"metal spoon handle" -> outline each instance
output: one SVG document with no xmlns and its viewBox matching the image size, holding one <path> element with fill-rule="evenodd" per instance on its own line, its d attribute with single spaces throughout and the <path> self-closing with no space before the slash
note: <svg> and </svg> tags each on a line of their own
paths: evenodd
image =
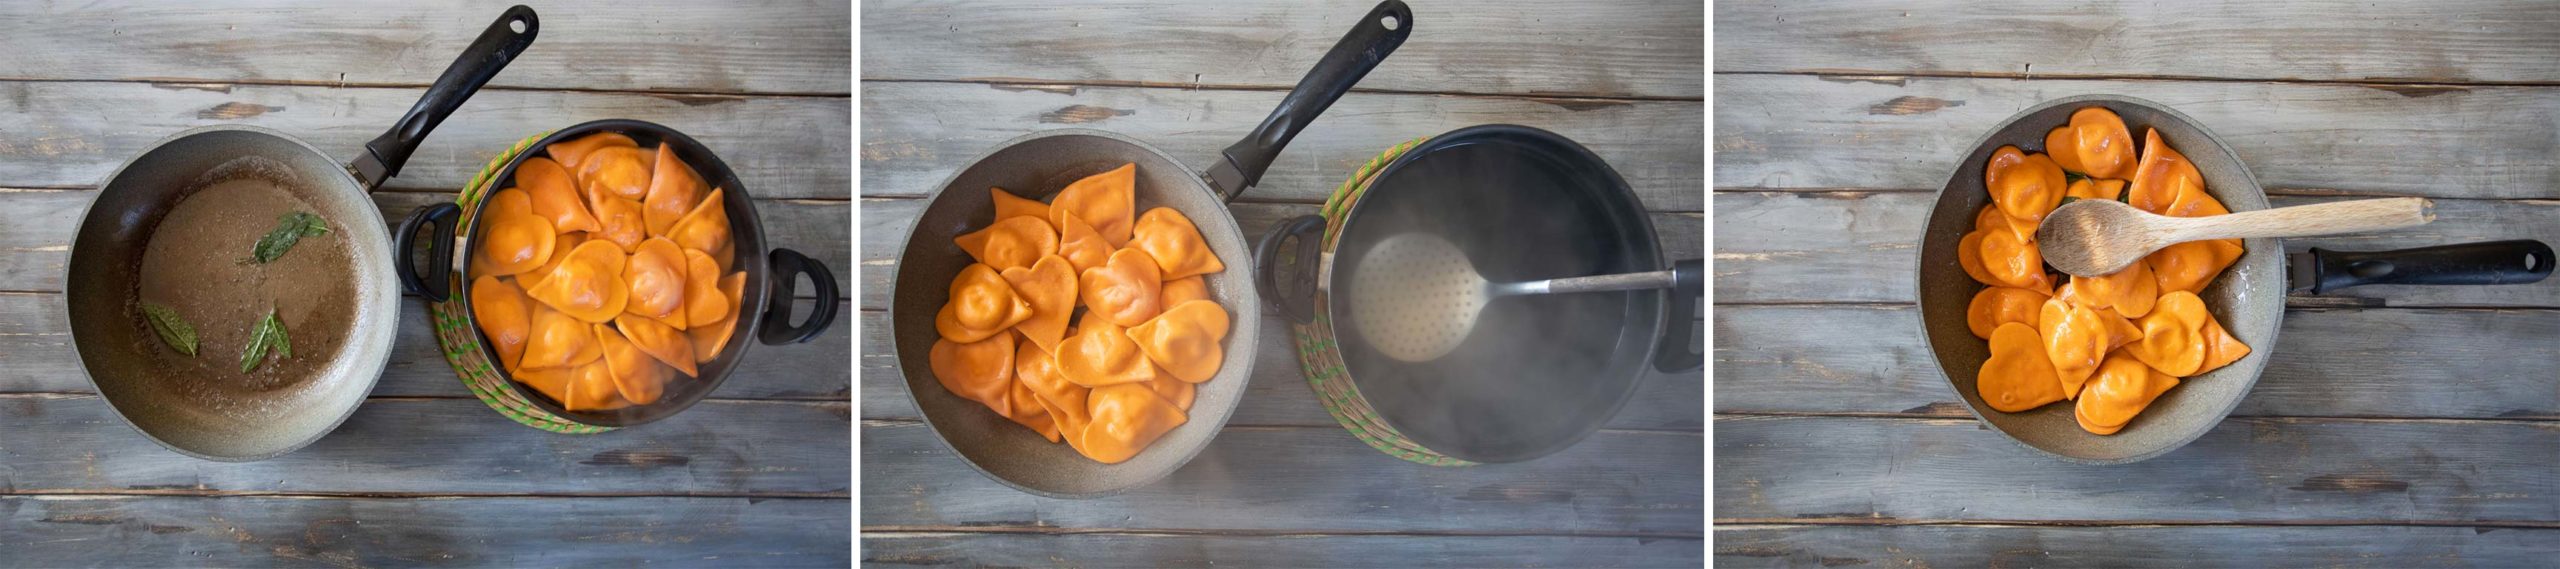
<svg viewBox="0 0 2560 569">
<path fill-rule="evenodd" d="M 2164 243 L 2172 243 L 2208 239 L 2305 236 L 2368 232 L 2402 228 L 2428 223 L 2434 216 L 2431 202 L 2422 198 L 2383 198 L 2286 207 L 2194 218 L 2181 218 L 2179 226 Z"/>
<path fill-rule="evenodd" d="M 1512 294 L 1576 293 L 1656 289 L 1673 287 L 1675 280 L 1675 271 L 1654 271 L 1650 272 L 1630 273 L 1553 279 L 1516 283 L 1510 286 Z"/>
</svg>

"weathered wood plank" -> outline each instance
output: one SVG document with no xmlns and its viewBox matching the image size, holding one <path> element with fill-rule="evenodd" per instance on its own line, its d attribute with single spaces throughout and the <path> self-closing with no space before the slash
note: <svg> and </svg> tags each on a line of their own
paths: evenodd
<svg viewBox="0 0 2560 569">
<path fill-rule="evenodd" d="M 871 1 L 863 2 L 864 79 L 970 80 L 1027 78 L 1065 82 L 1137 82 L 1176 85 L 1246 85 L 1284 88 L 1295 84 L 1334 43 L 1377 3 L 1369 0 L 1331 0 L 1320 2 L 1167 2 L 1124 1 L 1068 4 L 1010 0 L 993 2 L 931 3 Z M 1472 2 L 1416 4 L 1411 38 L 1360 83 L 1363 88 L 1411 91 L 1697 98 L 1702 91 L 1704 5 L 1687 2 L 1592 3 L 1544 0 L 1524 2 Z"/>
<path fill-rule="evenodd" d="M 1158 147 L 1195 168 L 1202 168 L 1266 117 L 1284 93 L 1269 91 L 1198 91 L 1185 89 L 867 82 L 862 85 L 862 197 L 918 197 L 931 194 L 951 174 L 1007 140 L 1042 129 L 1066 126 L 1104 129 L 1128 135 Z M 1246 200 L 1320 202 L 1361 165 L 1397 143 L 1480 124 L 1509 123 L 1548 129 L 1588 146 L 1623 176 L 1651 211 L 1699 211 L 1703 209 L 1703 103 L 1696 101 L 1620 101 L 1355 93 L 1342 98 L 1294 140 Z"/>
<path fill-rule="evenodd" d="M 2366 520 L 2443 523 L 2560 521 L 2553 498 L 2560 495 L 2560 476 L 2550 466 L 2560 453 L 2560 424 L 2546 422 L 2337 420 L 2232 418 L 2187 447 L 2150 461 L 2114 466 L 2074 465 L 2033 453 L 1969 419 L 1721 416 L 1716 419 L 1715 515 L 1720 519 L 1993 520 L 2153 520 L 2255 522 Z"/>
<path fill-rule="evenodd" d="M 661 497 L 569 500 L 553 498 L 458 498 L 418 499 L 258 497 L 184 498 L 0 496 L 0 544 L 9 543 L 9 562 L 37 567 L 306 566 L 363 567 L 433 565 L 585 567 L 628 567 L 655 564 L 779 567 L 842 567 L 851 560 L 849 505 L 842 499 L 765 499 Z"/>
<path fill-rule="evenodd" d="M 863 284 L 858 305 L 867 310 L 886 310 L 890 302 L 898 260 L 916 219 L 927 203 L 922 199 L 889 198 L 884 199 L 866 198 L 859 201 L 862 210 L 860 280 Z M 1653 213 L 1652 222 L 1666 259 L 1692 259 L 1704 257 L 1705 216 L 1697 213 Z M 1297 216 L 1317 213 L 1320 206 L 1312 204 L 1237 203 L 1230 206 L 1247 241 L 1258 239 L 1275 224 Z M 1229 260 L 1231 270 L 1246 270 L 1250 264 Z"/>
<path fill-rule="evenodd" d="M 935 566 L 1204 567 L 1225 564 L 1275 564 L 1306 567 L 1369 567 L 1387 565 L 1412 568 L 1557 567 L 1701 567 L 1703 562 L 1703 541 L 1684 538 L 1543 536 L 1305 535 L 1250 536 L 1173 534 L 1095 534 L 1047 535 L 1006 533 L 918 532 L 864 532 L 864 566 L 893 567 Z"/>
<path fill-rule="evenodd" d="M 1278 318 L 1266 318 L 1262 337 L 1272 339 L 1254 353 L 1254 368 L 1246 396 L 1229 421 L 1235 425 L 1257 425 L 1332 426 L 1337 424 L 1322 407 L 1307 384 L 1287 329 Z M 1672 375 L 1649 370 L 1637 383 L 1636 393 L 1605 428 L 1626 429 L 1703 431 L 1704 378 L 1702 369 Z M 868 311 L 860 313 L 864 334 L 860 345 L 862 396 L 860 416 L 866 420 L 920 420 L 897 362 L 887 313 Z"/>
<path fill-rule="evenodd" d="M 2549 564 L 2551 543 L 2560 539 L 2560 529 L 2386 526 L 2309 527 L 2219 526 L 2056 527 L 2042 526 L 1850 526 L 1718 525 L 1715 531 L 1715 563 L 1721 567 L 2035 567 L 2058 566 L 2162 567 L 2383 567 L 2406 568 L 2463 567 L 2529 567 Z"/>
<path fill-rule="evenodd" d="M 1373 450 L 1335 427 L 1227 428 L 1204 453 L 1164 481 L 1103 500 L 1056 500 L 1023 493 L 971 472 L 922 423 L 865 421 L 861 426 L 864 465 L 862 519 L 866 526 L 972 526 L 1214 530 L 1583 533 L 1697 533 L 1703 524 L 1703 440 L 1695 434 L 1604 431 L 1559 454 L 1524 463 L 1453 468 L 1415 465 Z"/>
<path fill-rule="evenodd" d="M 2321 1 L 2274 3 L 2216 3 L 2209 9 L 2182 3 L 2160 4 L 2127 0 L 2009 5 L 1939 0 L 1920 2 L 1722 2 L 1715 16 L 1717 72 L 1865 70 L 1893 73 L 1973 73 L 2222 77 L 2260 79 L 2560 82 L 2560 65 L 2546 55 L 2560 48 L 2560 36 L 2548 32 L 2560 19 L 2560 6 L 2529 0 L 2469 0 L 2418 4 Z"/>
<path fill-rule="evenodd" d="M 1910 302 L 1914 298 L 1916 247 L 1936 192 L 1717 192 L 1716 201 L 1715 300 L 1721 303 L 1833 302 Z M 2316 247 L 2346 250 L 2379 250 L 2509 239 L 2538 239 L 2550 244 L 2560 241 L 2560 202 L 2536 200 L 2475 200 L 2435 199 L 2437 221 L 2424 226 L 2382 233 L 2285 240 L 2287 250 L 2297 252 Z M 2560 306 L 2560 281 L 2523 285 L 2489 286 L 2370 286 L 2347 289 L 2324 295 L 2397 306 Z M 2275 206 L 2301 205 L 2354 198 L 2324 197 L 2276 197 Z"/>
<path fill-rule="evenodd" d="M 389 128 L 423 93 L 419 88 L 342 88 L 290 86 L 51 82 L 0 82 L 0 132 L 10 133 L 0 139 L 0 187 L 86 187 L 102 182 L 114 169 L 155 142 L 188 128 L 214 124 L 244 124 L 278 129 L 344 160 L 356 156 L 364 143 Z M 489 90 L 476 95 L 427 139 L 388 187 L 450 191 L 463 186 L 496 155 L 526 137 L 596 119 L 627 118 L 657 122 L 684 132 L 718 152 L 758 198 L 849 198 L 850 100 L 832 97 L 751 97 Z M 491 18 L 504 6 L 488 9 Z"/>
<path fill-rule="evenodd" d="M 2287 315 L 2268 367 L 2235 414 L 2246 416 L 2335 416 L 2560 419 L 2560 394 L 2542 363 L 2560 358 L 2560 321 L 2544 310 L 2295 310 Z M 1741 306 L 1719 306 L 1715 314 L 1716 412 L 1869 413 L 1913 413 L 1970 418 L 1935 366 L 1919 330 L 1919 312 L 1911 306 Z"/>
<path fill-rule="evenodd" d="M 93 190 L 0 190 L 0 211 L 10 212 L 8 223 L 0 224 L 0 291 L 60 291 L 71 242 L 83 214 L 96 194 Z M 844 286 L 851 286 L 852 252 L 847 218 L 851 215 L 852 202 L 827 200 L 758 199 L 756 213 L 765 226 L 766 241 L 770 246 L 793 249 L 827 264 Z M 372 195 L 387 228 L 395 228 L 419 207 L 454 200 L 451 192 L 380 192 Z"/>
<path fill-rule="evenodd" d="M 9 396 L 0 405 L 14 420 L 0 432 L 0 464 L 8 465 L 0 494 L 36 491 L 115 491 L 136 490 L 478 494 L 500 493 L 799 494 L 842 495 L 851 475 L 850 412 L 845 403 L 707 401 L 661 422 L 599 435 L 559 435 L 515 424 L 475 399 L 378 399 L 369 401 L 332 434 L 297 452 L 260 462 L 225 464 L 186 457 L 159 447 L 123 424 L 101 398 L 82 396 Z"/>
<path fill-rule="evenodd" d="M 2067 81 L 1901 77 L 1888 78 L 1732 75 L 1718 77 L 1715 188 L 1941 188 L 1962 153 L 2011 114 L 2045 100 L 2091 93 L 2123 94 L 2160 102 L 2193 117 L 2233 147 L 2265 186 L 2457 197 L 2560 198 L 2560 138 L 2559 87 L 2413 87 L 2280 83 L 2163 81 Z"/>
<path fill-rule="evenodd" d="M 0 77 L 40 79 L 427 85 L 511 2 L 502 1 L 438 2 L 359 0 L 322 3 L 288 0 L 260 0 L 196 5 L 143 4 L 116 6 L 11 3 L 0 7 L 0 36 L 14 38 L 13 56 L 0 63 Z M 491 83 L 509 87 L 707 92 L 845 93 L 849 85 L 851 12 L 848 3 L 818 0 L 761 0 L 752 5 L 708 4 L 670 0 L 611 2 L 584 0 L 539 5 L 539 40 Z"/>
</svg>

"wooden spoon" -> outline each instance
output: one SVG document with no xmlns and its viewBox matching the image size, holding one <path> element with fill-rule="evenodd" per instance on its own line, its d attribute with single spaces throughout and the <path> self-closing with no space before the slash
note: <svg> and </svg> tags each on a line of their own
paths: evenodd
<svg viewBox="0 0 2560 569">
<path fill-rule="evenodd" d="M 2232 238 L 2291 237 L 2388 230 L 2426 224 L 2434 219 L 2431 201 L 2421 198 L 2386 198 L 2267 209 L 2204 217 L 2172 217 L 2153 214 L 2113 200 L 2085 199 L 2066 204 L 2046 216 L 2035 234 L 2045 263 L 2074 276 L 2101 276 L 2116 273 L 2154 251 L 2180 242 Z"/>
</svg>

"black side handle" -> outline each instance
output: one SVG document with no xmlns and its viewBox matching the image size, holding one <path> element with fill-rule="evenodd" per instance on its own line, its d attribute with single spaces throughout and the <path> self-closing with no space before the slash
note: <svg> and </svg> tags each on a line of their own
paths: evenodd
<svg viewBox="0 0 2560 569">
<path fill-rule="evenodd" d="M 536 13 L 528 6 L 518 5 L 507 10 L 480 35 L 442 74 L 411 109 L 388 131 L 365 145 L 366 152 L 351 165 L 369 192 L 397 174 L 409 157 L 430 131 L 456 110 L 534 41 L 539 28 Z"/>
<path fill-rule="evenodd" d="M 1238 142 L 1223 150 L 1223 159 L 1209 169 L 1208 179 L 1224 200 L 1231 201 L 1258 182 L 1283 148 L 1309 123 L 1400 46 L 1413 29 L 1412 11 L 1400 0 L 1386 0 L 1377 5 L 1314 66 L 1261 124 Z"/>
<path fill-rule="evenodd" d="M 838 284 L 830 271 L 820 263 L 790 249 L 776 249 L 769 253 L 769 297 L 762 324 L 757 332 L 760 343 L 768 345 L 779 345 L 805 343 L 813 340 L 827 329 L 836 318 L 840 300 Z M 811 314 L 798 327 L 788 324 L 793 305 L 796 282 L 803 273 L 814 283 L 816 303 Z"/>
<path fill-rule="evenodd" d="M 2541 281 L 2553 272 L 2554 252 L 2550 246 L 2535 240 L 2510 240 L 2383 251 L 2356 252 L 2311 248 L 2306 256 L 2296 256 L 2291 262 L 2311 263 L 2314 282 L 2310 291 L 2316 294 L 2349 287 L 2373 284 L 2431 285 L 2474 285 L 2523 284 Z"/>
<path fill-rule="evenodd" d="M 1313 304 L 1321 242 L 1319 231 L 1327 224 L 1325 218 L 1315 215 L 1304 215 L 1283 222 L 1266 233 L 1257 243 L 1253 255 L 1257 279 L 1265 299 L 1291 321 L 1298 323 L 1312 323 L 1315 317 Z M 1298 238 L 1299 246 L 1285 273 L 1278 255 L 1282 241 L 1292 237 Z"/>
<path fill-rule="evenodd" d="M 1659 372 L 1674 373 L 1697 369 L 1703 366 L 1704 354 L 1692 346 L 1699 343 L 1692 322 L 1698 316 L 1697 307 L 1704 294 L 1705 271 L 1702 258 L 1675 262 L 1673 287 L 1669 291 L 1667 319 L 1664 335 L 1657 340 L 1654 365 Z"/>
<path fill-rule="evenodd" d="M 460 207 L 452 203 L 438 203 L 419 209 L 406 219 L 394 235 L 395 271 L 405 291 L 423 297 L 430 302 L 443 302 L 451 297 L 451 283 L 454 261 L 453 253 Z M 423 270 L 418 268 L 415 243 L 419 230 L 431 223 L 433 227 L 426 236 L 430 250 Z"/>
</svg>

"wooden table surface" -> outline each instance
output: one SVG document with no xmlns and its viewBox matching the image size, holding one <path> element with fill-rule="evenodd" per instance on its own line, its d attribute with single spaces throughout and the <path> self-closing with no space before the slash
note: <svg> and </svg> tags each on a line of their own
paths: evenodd
<svg viewBox="0 0 2560 569">
<path fill-rule="evenodd" d="M 850 317 L 809 345 L 758 348 L 712 399 L 664 422 L 598 435 L 556 435 L 515 424 L 470 396 L 441 357 L 420 302 L 404 302 L 395 350 L 372 397 L 335 434 L 279 459 L 237 464 L 197 460 L 160 448 L 121 422 L 85 381 L 66 334 L 61 275 L 73 230 L 103 176 L 159 138 L 202 124 L 248 124 L 276 128 L 344 159 L 390 126 L 454 57 L 511 2 L 342 1 L 159 3 L 146 7 L 50 7 L 50 3 L 0 2 L 0 100 L 0 333 L 0 566 L 598 566 L 675 565 L 842 566 L 850 559 Z M 595 118 L 637 118 L 684 130 L 721 154 L 751 187 L 770 242 L 828 262 L 850 286 L 850 7 L 835 1 L 769 2 L 747 9 L 684 1 L 541 2 L 539 38 L 529 50 L 438 128 L 376 200 L 391 224 L 418 207 L 447 200 L 493 156 L 523 137 Z"/>
<path fill-rule="evenodd" d="M 2149 2 L 1991 3 L 1930 2 L 1722 2 L 1715 13 L 1715 562 L 1737 566 L 2211 565 L 2360 567 L 2549 566 L 2560 556 L 2560 281 L 2505 287 L 2367 287 L 2293 301 L 2263 377 L 2232 417 L 2187 448 L 2132 466 L 2077 466 L 2034 455 L 1976 424 L 1930 362 L 1913 307 L 1914 248 L 1935 192 L 1967 146 L 2006 117 L 2041 100 L 2110 92 L 2158 101 L 2195 117 L 2234 147 L 2281 206 L 2372 196 L 2433 197 L 2440 217 L 2431 225 L 2388 233 L 2286 241 L 2287 248 L 2381 249 L 2517 238 L 2560 241 L 2560 3 L 2530 1 L 2153 3 Z"/>
<path fill-rule="evenodd" d="M 1211 447 L 1167 480 L 1113 498 L 1050 500 L 1015 491 L 973 472 L 921 423 L 894 360 L 885 311 L 897 253 L 927 195 L 968 160 L 1007 139 L 1041 129 L 1074 126 L 1120 131 L 1200 165 L 1252 128 L 1375 0 L 1061 3 L 1020 0 L 956 5 L 863 4 L 861 338 L 862 540 L 866 565 L 1053 566 L 1695 566 L 1703 561 L 1703 378 L 1699 372 L 1645 377 L 1633 402 L 1601 432 L 1561 454 L 1522 464 L 1440 469 L 1408 463 L 1367 448 L 1329 418 L 1307 386 L 1277 314 L 1268 314 L 1247 397 Z M 1650 210 L 1668 256 L 1696 259 L 1703 249 L 1703 11 L 1697 2 L 1413 2 L 1415 32 L 1404 45 L 1293 142 L 1263 181 L 1234 207 L 1247 236 L 1258 236 L 1277 220 L 1311 212 L 1356 166 L 1396 143 L 1481 123 L 1516 123 L 1550 129 L 1587 144 L 1628 178 Z"/>
</svg>

